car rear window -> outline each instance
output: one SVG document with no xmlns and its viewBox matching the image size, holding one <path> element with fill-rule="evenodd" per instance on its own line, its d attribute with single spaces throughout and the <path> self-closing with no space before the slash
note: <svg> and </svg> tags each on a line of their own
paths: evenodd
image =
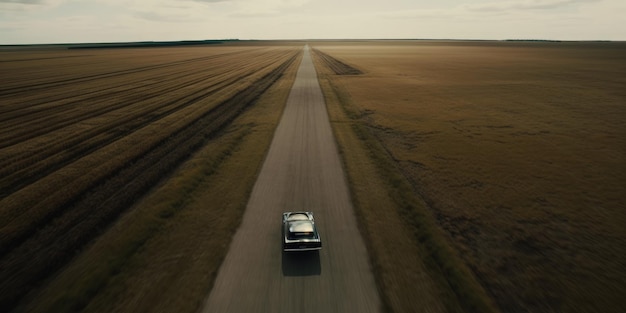
<svg viewBox="0 0 626 313">
<path fill-rule="evenodd" d="M 299 213 L 295 213 L 297 214 L 290 214 L 287 220 L 291 221 L 302 220 L 309 220 L 309 217 L 305 214 Z"/>
<path fill-rule="evenodd" d="M 303 239 L 307 239 L 314 238 L 315 236 L 313 232 L 297 232 L 293 233 L 289 233 L 289 234 L 288 238 L 291 240 Z"/>
<path fill-rule="evenodd" d="M 289 223 L 289 231 L 292 233 L 309 233 L 314 231 L 314 228 L 312 222 L 307 220 L 308 221 L 293 221 Z"/>
</svg>

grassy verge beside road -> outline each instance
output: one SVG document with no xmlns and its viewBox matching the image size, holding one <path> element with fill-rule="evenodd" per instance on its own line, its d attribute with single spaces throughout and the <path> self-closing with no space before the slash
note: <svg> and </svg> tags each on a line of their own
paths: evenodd
<svg viewBox="0 0 626 313">
<path fill-rule="evenodd" d="M 333 79 L 335 67 L 327 65 L 328 55 L 317 54 L 315 59 L 321 86 L 324 93 L 332 125 L 346 169 L 357 216 L 368 247 L 376 277 L 386 309 L 393 312 L 461 312 L 465 310 L 479 312 L 495 311 L 486 293 L 447 243 L 422 199 L 418 197 L 383 146 L 368 129 L 367 113 L 357 107 L 339 81 Z"/>
</svg>

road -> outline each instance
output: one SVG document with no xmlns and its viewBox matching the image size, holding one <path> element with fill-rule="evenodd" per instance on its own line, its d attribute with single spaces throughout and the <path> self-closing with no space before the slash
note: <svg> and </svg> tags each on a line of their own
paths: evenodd
<svg viewBox="0 0 626 313">
<path fill-rule="evenodd" d="M 259 176 L 251 194 L 242 222 L 234 237 L 226 257 L 220 269 L 213 288 L 206 301 L 203 312 L 381 312 L 381 304 L 364 244 L 357 227 L 346 181 L 333 134 L 329 122 L 324 100 L 310 55 L 309 48 L 305 45 L 303 58 L 285 108 Z M 281 253 L 281 225 L 282 211 L 312 210 L 323 241 L 323 248 L 319 253 L 291 254 Z"/>
</svg>

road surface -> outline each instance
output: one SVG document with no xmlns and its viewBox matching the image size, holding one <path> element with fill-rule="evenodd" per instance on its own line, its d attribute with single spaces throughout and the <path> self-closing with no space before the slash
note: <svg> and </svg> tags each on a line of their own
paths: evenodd
<svg viewBox="0 0 626 313">
<path fill-rule="evenodd" d="M 325 104 L 310 55 L 308 46 L 305 46 L 303 59 L 263 166 L 252 192 L 240 227 L 236 233 L 202 312 L 380 312 L 381 304 L 364 244 L 357 227 L 347 185 L 328 118 Z M 282 253 L 281 238 L 282 212 L 304 210 L 313 212 L 323 241 L 323 249 L 318 253 Z"/>
</svg>

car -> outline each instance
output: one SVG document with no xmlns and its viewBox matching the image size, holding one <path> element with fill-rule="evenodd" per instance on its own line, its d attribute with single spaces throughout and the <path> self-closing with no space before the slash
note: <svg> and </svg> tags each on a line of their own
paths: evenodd
<svg viewBox="0 0 626 313">
<path fill-rule="evenodd" d="M 302 212 L 283 212 L 283 229 L 282 233 L 283 237 L 283 251 L 287 252 L 298 251 L 314 251 L 322 249 L 322 242 L 319 233 L 315 224 L 313 213 L 301 211 Z"/>
</svg>

